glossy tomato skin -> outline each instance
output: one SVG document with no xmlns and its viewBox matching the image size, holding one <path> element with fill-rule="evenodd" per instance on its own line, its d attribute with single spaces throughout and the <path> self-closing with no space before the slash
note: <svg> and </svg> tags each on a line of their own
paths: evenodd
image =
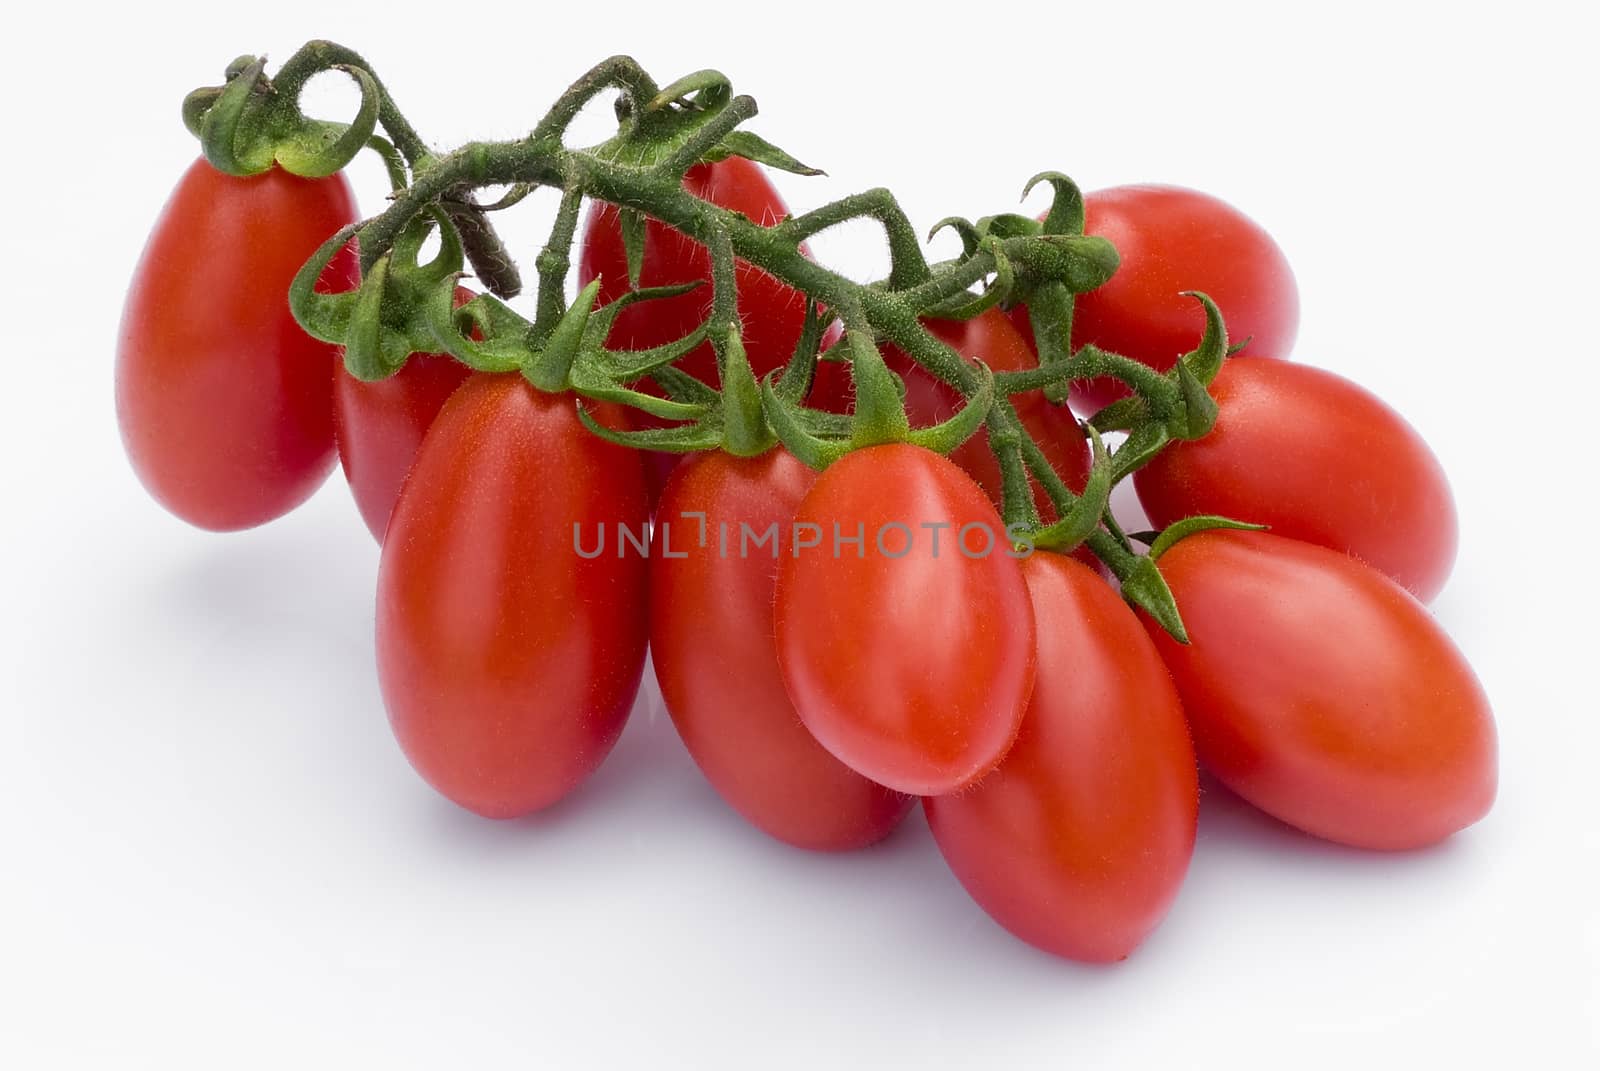
<svg viewBox="0 0 1600 1071">
<path fill-rule="evenodd" d="M 379 681 L 393 730 L 408 759 L 435 789 L 461 806 L 486 817 L 511 818 L 547 807 L 573 789 L 611 751 L 637 693 L 646 645 L 647 556 L 618 540 L 617 524 L 641 537 L 648 516 L 642 468 L 636 454 L 598 439 L 581 426 L 571 394 L 544 394 L 512 375 L 474 375 L 452 395 L 429 430 L 390 521 L 380 560 L 376 625 Z M 577 551 L 594 552 L 604 525 L 604 548 L 592 557 Z"/>
<path fill-rule="evenodd" d="M 336 366 L 333 396 L 333 415 L 340 462 L 360 513 L 370 532 L 381 544 L 390 515 L 425 434 L 449 397 L 471 374 L 470 368 L 443 353 L 412 354 L 398 372 L 380 381 L 364 382 L 349 373 L 341 361 Z M 456 305 L 470 301 L 474 295 L 464 288 L 457 288 Z"/>
<path fill-rule="evenodd" d="M 666 707 L 686 747 L 717 792 L 748 821 L 771 836 L 801 848 L 828 851 L 854 850 L 882 839 L 900 822 L 914 801 L 866 779 L 829 754 L 802 725 L 781 679 L 773 630 L 774 591 L 780 558 L 793 550 L 791 520 L 816 474 L 780 446 L 752 459 L 714 451 L 689 457 L 673 473 L 658 507 L 650 567 L 650 648 Z M 771 526 L 776 534 L 759 546 L 753 544 Z M 705 544 L 701 545 L 698 513 L 704 516 Z"/>
<path fill-rule="evenodd" d="M 184 173 L 151 233 L 124 303 L 116 362 L 116 404 L 123 441 L 134 470 L 150 494 L 172 513 L 201 528 L 220 531 L 250 528 L 283 515 L 310 496 L 329 474 L 334 454 L 330 400 L 335 348 L 307 336 L 292 319 L 286 299 L 290 283 L 304 262 L 338 229 L 357 218 L 353 196 L 343 176 L 306 180 L 276 169 L 245 179 L 222 174 L 201 158 Z M 329 290 L 350 289 L 357 279 L 353 253 L 345 250 L 331 264 L 320 285 Z"/>
<path fill-rule="evenodd" d="M 1393 578 L 1425 602 L 1441 591 L 1454 561 L 1457 543 L 1456 513 L 1447 477 L 1426 443 L 1402 417 L 1369 392 L 1331 372 L 1285 361 L 1227 361 L 1211 387 L 1220 409 L 1216 427 L 1203 439 L 1173 443 L 1134 476 L 1139 498 L 1152 522 L 1160 528 L 1190 515 L 1217 514 L 1268 525 L 1274 533 L 1347 552 Z"/>
<path fill-rule="evenodd" d="M 1030 344 L 1001 310 L 991 309 L 967 321 L 930 319 L 923 322 L 930 332 L 966 358 L 981 361 L 995 372 L 1025 371 L 1039 366 Z M 1091 456 L 1088 443 L 1069 407 L 1049 403 L 1038 390 L 1012 397 L 1018 416 L 1060 476 L 1074 492 L 1081 492 L 1086 482 Z M 955 390 L 925 371 L 899 348 L 885 343 L 881 347 L 887 366 L 905 382 L 907 415 L 914 427 L 925 427 L 947 420 L 961 408 L 961 398 Z M 999 463 L 989 446 L 987 429 L 982 430 L 948 455 L 983 488 L 997 508 L 1001 505 L 1003 485 Z M 836 361 L 820 364 L 809 404 L 836 412 L 849 412 L 854 402 L 848 367 Z M 1046 493 L 1035 484 L 1035 502 L 1043 517 L 1053 517 L 1053 508 Z"/>
<path fill-rule="evenodd" d="M 1091 343 L 1165 371 L 1200 342 L 1205 318 L 1198 303 L 1181 292 L 1202 291 L 1221 309 L 1231 341 L 1251 340 L 1240 356 L 1286 357 L 1291 353 L 1299 321 L 1298 290 L 1286 257 L 1266 231 L 1226 202 L 1195 190 L 1163 185 L 1126 185 L 1090 193 L 1085 196 L 1085 232 L 1111 240 L 1122 262 L 1108 283 L 1076 298 L 1072 335 L 1073 349 Z M 1127 393 L 1120 384 L 1107 378 L 1074 384 L 1074 403 L 1088 413 Z"/>
<path fill-rule="evenodd" d="M 827 467 L 801 502 L 794 521 L 819 534 L 820 546 L 796 549 L 780 566 L 775 607 L 779 662 L 785 685 L 805 726 L 833 756 L 872 780 L 908 795 L 939 795 L 963 788 L 997 765 L 1016 735 L 1034 679 L 1034 626 L 1026 586 L 995 509 L 972 479 L 946 458 L 910 444 L 889 444 L 856 451 Z M 834 539 L 864 535 L 861 549 Z M 968 525 L 966 552 L 960 550 L 960 532 Z M 985 555 L 985 529 L 994 542 Z"/>
<path fill-rule="evenodd" d="M 1198 785 L 1195 755 L 1175 688 L 1136 616 L 1097 573 L 1075 560 L 1039 552 L 1022 562 L 1037 625 L 1037 674 L 1028 710 L 1016 741 L 1000 766 L 969 790 L 923 801 L 935 841 L 960 882 L 987 913 L 1027 943 L 1061 956 L 1093 963 L 1126 959 L 1164 917 L 1187 872 L 1196 834 Z"/>
<path fill-rule="evenodd" d="M 1434 843 L 1480 819 L 1492 805 L 1497 785 L 1496 732 L 1488 702 L 1469 665 L 1422 605 L 1390 579 L 1341 552 L 1261 532 L 1210 531 L 1184 539 L 1164 554 L 1160 563 L 1192 639 L 1190 646 L 1179 645 L 1146 618 L 1145 624 L 1171 671 L 1191 726 L 1200 759 L 1231 789 L 1278 819 L 1322 838 L 1361 848 L 1404 851 Z"/>
</svg>

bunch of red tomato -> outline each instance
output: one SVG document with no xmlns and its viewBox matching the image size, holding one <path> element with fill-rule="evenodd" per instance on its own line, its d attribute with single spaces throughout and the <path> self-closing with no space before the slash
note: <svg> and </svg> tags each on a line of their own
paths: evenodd
<svg viewBox="0 0 1600 1071">
<path fill-rule="evenodd" d="M 300 265 L 356 212 L 343 178 L 226 177 L 200 161 L 186 174 L 153 233 L 127 301 L 117 367 L 118 414 L 134 469 L 163 505 L 202 528 L 246 528 L 287 512 L 314 491 L 339 456 L 364 520 L 383 545 L 376 618 L 381 689 L 399 742 L 424 779 L 456 803 L 491 818 L 523 815 L 565 796 L 606 757 L 634 701 L 648 647 L 668 710 L 691 755 L 727 803 L 765 833 L 807 849 L 856 850 L 885 837 L 920 797 L 938 845 L 962 883 L 992 917 L 1033 945 L 1095 962 L 1123 958 L 1159 923 L 1181 884 L 1195 843 L 1199 763 L 1259 808 L 1309 833 L 1362 848 L 1405 849 L 1432 843 L 1479 819 L 1493 802 L 1496 778 L 1494 723 L 1472 671 L 1423 606 L 1447 579 L 1456 547 L 1453 502 L 1440 465 L 1402 418 L 1355 384 L 1287 358 L 1298 322 L 1295 281 L 1272 239 L 1225 203 L 1188 190 L 1133 186 L 1088 195 L 1086 230 L 1112 240 L 1124 262 L 1110 283 L 1077 299 L 1072 345 L 1094 344 L 1165 370 L 1198 339 L 1202 315 L 1181 290 L 1209 293 L 1245 346 L 1211 384 L 1220 414 L 1209 436 L 1170 446 L 1134 476 L 1140 499 L 1157 527 L 1212 513 L 1266 526 L 1270 531 L 1203 531 L 1154 549 L 1189 633 L 1183 644 L 1127 605 L 1093 561 L 1025 547 L 1009 538 L 999 516 L 1000 468 L 982 433 L 946 457 L 903 441 L 855 451 L 816 474 L 780 445 L 751 458 L 713 450 L 679 460 L 614 446 L 581 426 L 580 406 L 615 428 L 642 417 L 533 387 L 522 375 L 474 373 L 446 356 L 416 354 L 389 380 L 363 383 L 291 320 L 284 294 Z M 744 346 L 758 378 L 787 361 L 805 321 L 803 296 L 744 263 L 736 275 Z M 1035 366 L 1024 309 L 926 325 L 956 350 L 1002 372 Z M 1091 457 L 1079 419 L 1034 391 L 1012 399 L 1025 427 L 1069 486 L 1082 489 Z M 689 189 L 761 222 L 787 211 L 756 165 L 736 157 L 690 170 Z M 708 315 L 705 290 L 629 306 L 612 326 L 614 345 L 642 349 L 684 336 Z M 579 283 L 600 279 L 602 301 L 624 292 L 629 273 L 615 209 L 599 204 L 586 224 Z M 639 286 L 662 286 L 710 276 L 704 248 L 651 220 Z M 945 419 L 961 398 L 896 350 L 885 348 L 914 426 Z M 810 404 L 846 412 L 852 400 L 844 365 L 821 365 Z M 1114 382 L 1075 383 L 1078 408 L 1089 412 L 1118 396 Z M 709 344 L 679 362 L 679 369 L 716 383 Z M 354 261 L 341 256 L 322 278 L 328 290 L 354 286 Z"/>
</svg>

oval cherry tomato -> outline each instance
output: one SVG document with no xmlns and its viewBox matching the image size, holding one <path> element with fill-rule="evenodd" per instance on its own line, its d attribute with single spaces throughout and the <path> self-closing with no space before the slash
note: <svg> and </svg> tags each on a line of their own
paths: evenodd
<svg viewBox="0 0 1600 1071">
<path fill-rule="evenodd" d="M 185 172 L 159 218 L 140 259 L 124 306 L 116 364 L 116 404 L 123 440 L 134 470 L 147 490 L 167 509 L 193 525 L 212 530 L 238 530 L 262 524 L 292 510 L 314 492 L 331 470 L 334 450 L 330 405 L 336 348 L 305 335 L 290 315 L 286 293 L 299 268 L 331 234 L 356 218 L 354 199 L 343 176 L 306 180 L 276 169 L 246 179 L 225 175 L 201 158 Z M 335 258 L 322 280 L 325 289 L 349 289 L 356 284 L 355 256 L 348 249 Z"/>
<path fill-rule="evenodd" d="M 336 367 L 333 396 L 333 415 L 340 462 L 363 520 L 380 544 L 401 488 L 425 434 L 450 395 L 472 372 L 467 366 L 443 353 L 412 354 L 396 374 L 375 382 L 362 381 L 351 375 L 340 361 Z M 457 288 L 456 306 L 463 305 L 475 296 L 470 290 Z"/>
<path fill-rule="evenodd" d="M 799 505 L 794 552 L 781 562 L 774 610 L 779 660 L 785 685 L 804 724 L 830 753 L 874 782 L 914 795 L 940 795 L 968 785 L 999 763 L 1018 730 L 1034 675 L 1033 619 L 1024 582 L 998 514 L 981 489 L 950 460 L 911 444 L 890 444 L 855 451 L 826 468 Z"/>
<path fill-rule="evenodd" d="M 752 824 L 780 840 L 811 850 L 846 850 L 866 846 L 886 836 L 902 819 L 914 800 L 864 778 L 828 753 L 802 725 L 781 679 L 773 630 L 774 591 L 780 558 L 793 552 L 791 521 L 815 474 L 780 446 L 752 459 L 714 451 L 686 458 L 670 479 L 657 510 L 650 569 L 650 648 L 665 704 L 689 752 L 720 795 Z"/>
<path fill-rule="evenodd" d="M 1106 284 L 1076 298 L 1072 334 L 1073 349 L 1091 343 L 1165 371 L 1199 343 L 1204 327 L 1204 312 L 1182 291 L 1201 290 L 1218 303 L 1232 341 L 1251 340 L 1240 355 L 1282 358 L 1290 354 L 1298 326 L 1299 306 L 1295 278 L 1281 250 L 1262 228 L 1226 202 L 1195 190 L 1159 185 L 1129 185 L 1088 193 L 1085 198 L 1085 232 L 1111 240 L 1121 256 L 1121 266 Z M 1106 378 L 1074 384 L 1074 401 L 1090 412 L 1127 393 L 1121 384 Z"/>
<path fill-rule="evenodd" d="M 963 885 L 986 912 L 1023 940 L 1057 955 L 1094 962 L 1120 961 L 1142 942 L 1165 915 L 1185 876 L 1195 842 L 1198 792 L 1196 761 L 1179 700 L 1165 667 L 1132 611 L 1098 574 L 1073 559 L 1038 552 L 1022 563 L 1035 615 L 1038 669 L 1032 696 L 1017 740 L 997 769 L 967 791 L 923 801 L 938 847 Z"/>
<path fill-rule="evenodd" d="M 516 817 L 539 809 L 564 796 L 603 760 L 622 729 L 639 684 L 646 645 L 647 556 L 621 539 L 619 524 L 642 540 L 648 515 L 641 462 L 633 452 L 600 440 L 580 425 L 573 395 L 540 393 L 518 375 L 474 375 L 453 394 L 429 430 L 394 510 L 379 563 L 376 628 L 379 679 L 392 727 L 409 760 L 434 788 L 463 807 L 490 818 Z"/>
<path fill-rule="evenodd" d="M 1157 527 L 1197 514 L 1217 514 L 1268 525 L 1275 534 L 1348 552 L 1399 582 L 1427 602 L 1444 586 L 1454 560 L 1457 541 L 1456 512 L 1445 472 L 1424 441 L 1396 412 L 1358 385 L 1321 369 L 1278 361 L 1240 362 L 1227 361 L 1211 387 L 1220 411 L 1216 427 L 1203 439 L 1173 443 L 1134 476 L 1140 501 Z"/>
<path fill-rule="evenodd" d="M 1193 642 L 1182 646 L 1146 619 L 1181 696 L 1201 760 L 1230 788 L 1271 815 L 1314 835 L 1356 847 L 1395 850 L 1423 847 L 1475 822 L 1489 810 L 1496 792 L 1496 733 L 1486 697 L 1466 661 L 1423 606 L 1390 579 L 1343 553 L 1265 533 L 1208 531 L 1181 540 L 1159 560 Z"/>
<path fill-rule="evenodd" d="M 690 333 L 707 319 L 712 303 L 710 255 L 704 246 L 655 219 L 647 219 L 640 287 L 657 287 L 699 282 L 708 284 L 679 297 L 638 302 L 618 314 L 607 340 L 612 347 L 641 350 L 669 343 Z M 752 369 L 758 378 L 784 365 L 790 359 L 803 328 L 806 304 L 804 295 L 742 259 L 736 263 L 735 278 L 743 342 Z M 770 225 L 788 217 L 788 209 L 760 165 L 738 156 L 694 166 L 684 174 L 685 189 L 716 205 L 741 213 L 759 224 Z M 630 290 L 626 255 L 616 206 L 594 201 L 585 220 L 578 266 L 578 286 L 601 278 L 600 302 L 609 302 Z M 676 367 L 714 386 L 717 382 L 715 354 L 706 342 L 676 363 Z M 655 452 L 649 459 L 653 493 L 658 492 L 681 455 Z M 637 427 L 659 427 L 665 422 L 633 410 L 628 416 Z M 653 383 L 646 381 L 638 389 L 661 395 Z"/>
<path fill-rule="evenodd" d="M 981 360 L 996 373 L 1036 369 L 1039 363 L 1029 343 L 999 309 L 991 309 L 967 321 L 929 319 L 923 322 L 930 332 L 966 358 Z M 1070 408 L 1048 402 L 1039 390 L 1011 397 L 1020 419 L 1070 489 L 1080 493 L 1086 483 L 1091 457 L 1089 446 Z M 957 391 L 922 369 L 896 346 L 883 344 L 884 362 L 905 382 L 907 414 L 914 427 L 933 425 L 953 416 L 963 403 Z M 988 443 L 986 428 L 948 455 L 982 487 L 998 508 L 1001 504 L 1003 485 L 999 464 Z M 832 361 L 819 364 L 810 405 L 836 412 L 849 412 L 853 401 L 848 365 Z M 1055 513 L 1047 495 L 1035 484 L 1035 502 L 1043 517 L 1050 518 Z"/>
</svg>

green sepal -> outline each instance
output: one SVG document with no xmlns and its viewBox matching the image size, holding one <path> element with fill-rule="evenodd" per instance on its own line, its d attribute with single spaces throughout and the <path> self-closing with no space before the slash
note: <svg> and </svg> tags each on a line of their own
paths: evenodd
<svg viewBox="0 0 1600 1071">
<path fill-rule="evenodd" d="M 601 279 L 595 278 L 581 290 L 574 301 L 562 315 L 541 346 L 524 361 L 521 371 L 526 379 L 535 387 L 548 393 L 558 393 L 569 388 L 571 372 L 584 341 L 585 332 L 600 291 Z"/>
<path fill-rule="evenodd" d="M 1245 522 L 1218 515 L 1198 515 L 1182 519 L 1166 527 L 1150 541 L 1149 558 L 1157 559 L 1174 545 L 1185 538 L 1203 531 L 1220 529 L 1260 531 L 1268 529 L 1267 525 Z"/>
<path fill-rule="evenodd" d="M 667 428 L 639 429 L 620 431 L 609 428 L 597 421 L 583 405 L 578 406 L 579 421 L 591 432 L 604 440 L 635 449 L 680 453 L 694 452 L 715 449 L 721 442 L 720 430 L 713 426 L 693 424 Z"/>
<path fill-rule="evenodd" d="M 851 364 L 851 374 L 855 387 L 854 419 L 852 423 L 851 444 L 858 447 L 905 441 L 911 429 L 903 398 L 903 386 L 887 366 L 869 332 L 851 327 L 846 332 Z"/>
<path fill-rule="evenodd" d="M 1038 236 L 1041 232 L 1041 224 L 1031 217 L 1017 213 L 1004 213 L 980 218 L 975 225 L 980 236 L 1004 239 L 1009 238 Z"/>
<path fill-rule="evenodd" d="M 1172 593 L 1154 560 L 1149 557 L 1137 557 L 1132 567 L 1120 579 L 1122 596 L 1129 604 L 1144 611 L 1179 643 L 1189 644 L 1189 637 Z"/>
<path fill-rule="evenodd" d="M 844 414 L 796 406 L 791 413 L 807 431 L 819 437 L 848 439 L 852 417 L 848 414 Z"/>
<path fill-rule="evenodd" d="M 624 247 L 629 285 L 630 289 L 637 290 L 639 286 L 645 252 L 647 229 L 645 215 L 637 209 L 622 207 L 618 209 L 619 228 Z"/>
<path fill-rule="evenodd" d="M 392 247 L 395 267 L 403 280 L 431 290 L 434 285 L 448 278 L 454 280 L 460 277 L 465 261 L 464 250 L 459 233 L 441 209 L 429 208 L 426 216 L 401 232 Z M 439 248 L 433 260 L 424 265 L 419 260 L 421 249 L 431 230 L 437 228 L 440 238 Z"/>
<path fill-rule="evenodd" d="M 608 377 L 600 370 L 580 359 L 572 365 L 567 378 L 567 386 L 576 393 L 594 399 L 620 404 L 668 420 L 696 420 L 707 414 L 707 406 L 665 399 L 623 386 Z"/>
<path fill-rule="evenodd" d="M 585 151 L 602 160 L 645 170 L 663 168 L 678 173 L 716 151 L 733 132 L 730 125 L 755 112 L 753 100 L 733 97 L 729 80 L 719 72 L 707 70 L 693 73 L 660 90 L 641 110 L 619 112 L 620 130 L 612 138 Z M 741 146 L 757 153 L 761 151 L 747 142 Z"/>
<path fill-rule="evenodd" d="M 393 356 L 385 350 L 382 317 L 392 254 L 385 253 L 374 265 L 364 278 L 357 292 L 344 345 L 344 362 L 348 371 L 361 381 L 377 381 L 392 375 L 403 363 L 409 351 Z"/>
<path fill-rule="evenodd" d="M 1088 427 L 1093 459 L 1084 489 L 1069 509 L 1058 520 L 1034 533 L 1033 541 L 1036 546 L 1063 552 L 1071 551 L 1088 539 L 1098 528 L 1109 507 L 1113 484 L 1114 465 L 1102 439 L 1092 427 Z"/>
<path fill-rule="evenodd" d="M 1045 171 L 1033 176 L 1025 186 L 1022 195 L 1024 200 L 1039 182 L 1049 182 L 1054 194 L 1051 206 L 1042 222 L 1042 233 L 1052 235 L 1083 235 L 1085 225 L 1085 203 L 1080 189 L 1073 180 L 1061 172 Z"/>
<path fill-rule="evenodd" d="M 704 342 L 707 336 L 707 327 L 703 324 L 689 334 L 672 342 L 641 350 L 601 350 L 601 359 L 608 374 L 620 381 L 631 381 L 650 374 L 662 366 L 669 365 L 687 355 Z M 594 334 L 592 323 L 590 334 Z"/>
<path fill-rule="evenodd" d="M 1100 409 L 1089 420 L 1089 424 L 1096 430 L 1101 432 L 1122 431 L 1130 430 L 1148 418 L 1148 407 L 1144 399 L 1136 395 L 1131 395 L 1109 404 Z"/>
<path fill-rule="evenodd" d="M 345 345 L 345 365 L 356 378 L 372 382 L 396 373 L 411 353 L 436 351 L 435 304 L 441 302 L 452 311 L 456 283 L 462 261 L 460 242 L 441 214 L 418 218 L 368 271 L 354 293 L 326 295 L 314 293 L 315 282 L 328 258 L 324 251 L 339 239 L 337 235 L 301 269 L 290 289 L 291 310 L 312 335 Z M 417 255 L 428 230 L 437 224 L 442 230 L 439 255 L 425 266 L 417 264 Z"/>
<path fill-rule="evenodd" d="M 187 130 L 198 139 L 202 134 L 204 117 L 224 92 L 225 86 L 198 88 L 186 96 L 181 107 L 182 120 Z"/>
<path fill-rule="evenodd" d="M 211 165 L 224 173 L 241 177 L 262 173 L 271 167 L 274 150 L 269 142 L 250 138 L 250 152 L 240 153 L 238 146 L 241 136 L 252 125 L 246 121 L 257 85 L 264 75 L 265 58 L 255 58 L 230 80 L 200 120 L 200 137 L 202 152 Z"/>
<path fill-rule="evenodd" d="M 785 172 L 808 177 L 825 175 L 823 171 L 804 164 L 787 152 L 749 131 L 735 130 L 726 135 L 710 150 L 701 157 L 702 161 L 709 163 L 720 161 L 730 156 L 737 156 Z"/>
<path fill-rule="evenodd" d="M 772 448 L 777 441 L 765 418 L 761 388 L 754 375 L 737 326 L 729 326 L 723 348 L 722 386 L 722 447 L 736 457 L 756 457 Z"/>
<path fill-rule="evenodd" d="M 825 438 L 814 433 L 800 414 L 806 412 L 798 404 L 777 393 L 773 376 L 769 375 L 761 382 L 762 398 L 768 421 L 779 442 L 804 464 L 819 472 L 851 451 L 850 441 L 843 439 Z"/>
<path fill-rule="evenodd" d="M 1137 426 L 1113 455 L 1114 467 L 1114 482 L 1119 482 L 1149 462 L 1167 445 L 1171 437 L 1166 427 L 1153 421 Z"/>
<path fill-rule="evenodd" d="M 517 371 L 532 357 L 531 324 L 499 299 L 487 294 L 480 294 L 458 310 L 454 303 L 454 280 L 445 285 L 441 283 L 426 303 L 425 311 L 434 347 L 477 371 L 498 373 Z M 481 342 L 469 337 L 474 327 L 484 337 Z"/>
<path fill-rule="evenodd" d="M 834 316 L 822 314 L 814 298 L 807 296 L 806 309 L 801 331 L 790 359 L 777 382 L 776 390 L 790 401 L 801 402 L 809 394 L 815 375 L 821 341 L 827 326 Z"/>
<path fill-rule="evenodd" d="M 727 101 L 732 95 L 731 81 L 724 73 L 713 69 L 703 69 L 681 77 L 660 90 L 657 95 L 645 104 L 645 112 L 656 113 L 665 111 L 675 104 L 684 105 L 687 110 L 702 110 Z"/>
<path fill-rule="evenodd" d="M 1181 362 L 1202 386 L 1209 386 L 1220 370 L 1225 357 L 1235 351 L 1229 348 L 1225 324 L 1221 312 L 1209 296 L 1199 291 L 1183 291 L 1183 296 L 1195 297 L 1202 305 L 1206 322 L 1202 338 L 1197 348 L 1181 358 Z"/>
<path fill-rule="evenodd" d="M 340 171 L 365 147 L 376 130 L 381 98 L 377 83 L 367 71 L 350 65 L 340 65 L 335 68 L 349 74 L 357 83 L 362 99 L 352 123 L 344 124 L 308 119 L 302 115 L 292 131 L 277 144 L 274 154 L 277 163 L 290 173 L 309 178 L 322 178 Z"/>
<path fill-rule="evenodd" d="M 291 282 L 288 292 L 290 310 L 296 321 L 307 334 L 321 341 L 339 344 L 344 343 L 356 297 L 353 292 L 325 293 L 316 290 L 316 286 L 332 260 L 351 240 L 363 224 L 358 222 L 346 225 L 324 242 L 300 268 Z"/>
<path fill-rule="evenodd" d="M 948 454 L 974 435 L 983 424 L 994 402 L 995 394 L 994 375 L 985 363 L 978 362 L 979 385 L 958 412 L 939 424 L 912 430 L 904 437 L 906 441 L 941 454 Z"/>
<path fill-rule="evenodd" d="M 668 299 L 692 292 L 707 284 L 702 279 L 691 282 L 666 286 L 628 290 L 593 312 L 590 321 L 591 329 L 603 337 L 608 336 L 616 318 L 627 307 L 641 301 Z"/>
<path fill-rule="evenodd" d="M 983 239 L 977 228 L 971 221 L 959 216 L 949 216 L 937 222 L 928 232 L 927 240 L 931 242 L 942 229 L 953 229 L 958 235 L 963 245 L 963 259 L 969 258 L 976 253 Z"/>
<path fill-rule="evenodd" d="M 1187 362 L 1180 360 L 1174 369 L 1184 404 L 1181 421 L 1171 431 L 1174 438 L 1190 440 L 1202 438 L 1214 427 L 1218 414 L 1218 405 L 1208 392 L 1205 386 L 1190 369 Z"/>
<path fill-rule="evenodd" d="M 328 239 L 300 268 L 289 288 L 289 307 L 297 322 L 310 336 L 346 347 L 346 366 L 358 378 L 368 381 L 385 378 L 400 369 L 409 353 L 437 350 L 439 313 L 433 306 L 442 302 L 444 322 L 453 324 L 449 333 L 454 334 L 454 290 L 463 261 L 460 238 L 442 214 L 434 211 L 405 228 L 389 251 L 365 275 L 356 291 L 329 294 L 316 291 L 316 284 L 333 258 L 358 234 L 363 223 L 347 226 Z M 418 264 L 417 256 L 428 231 L 436 225 L 441 232 L 439 253 L 427 265 Z"/>
<path fill-rule="evenodd" d="M 650 378 L 654 381 L 675 400 L 707 407 L 716 406 L 721 398 L 718 392 L 695 377 L 669 364 L 656 369 L 650 374 Z"/>
</svg>

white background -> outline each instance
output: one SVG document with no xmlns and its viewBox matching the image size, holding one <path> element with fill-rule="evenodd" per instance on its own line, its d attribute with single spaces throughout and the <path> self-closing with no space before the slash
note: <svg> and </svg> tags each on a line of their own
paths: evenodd
<svg viewBox="0 0 1600 1071">
<path fill-rule="evenodd" d="M 0 1064 L 10 1067 L 926 1066 L 1203 1067 L 1595 1066 L 1598 1041 L 1595 745 L 1592 415 L 1596 396 L 1593 60 L 1564 5 L 1327 7 L 1281 4 L 1268 11 L 1124 4 L 989 5 L 889 17 L 857 3 L 518 6 L 501 21 L 485 8 L 259 4 L 152 13 L 145 4 L 13 15 L 4 50 L 4 387 L 0 448 Z M 1090 187 L 1159 179 L 1205 188 L 1245 208 L 1280 240 L 1299 276 L 1304 312 L 1297 357 L 1357 378 L 1411 417 L 1455 481 L 1464 535 L 1455 578 L 1434 609 L 1481 672 L 1502 729 L 1502 796 L 1488 820 L 1433 851 L 1387 858 L 1317 844 L 1208 791 L 1192 873 L 1168 922 L 1127 964 L 1104 970 L 1058 962 L 1011 939 L 982 915 L 944 870 L 919 814 L 879 849 L 839 859 L 792 852 L 743 827 L 697 776 L 649 687 L 619 747 L 592 782 L 542 817 L 496 825 L 457 811 L 420 784 L 389 737 L 373 677 L 371 627 L 376 552 L 337 475 L 307 507 L 268 528 L 224 538 L 189 530 L 146 499 L 122 458 L 110 401 L 113 342 L 122 291 L 153 216 L 197 148 L 177 120 L 180 98 L 246 50 L 281 60 L 308 36 L 328 36 L 365 52 L 421 130 L 438 144 L 516 135 L 588 64 L 630 51 L 662 79 L 716 65 L 764 105 L 753 127 L 831 175 L 779 181 L 796 209 L 880 183 L 896 190 L 915 221 L 1009 210 L 1027 176 L 1050 166 Z M 868 229 L 816 241 L 817 254 L 865 278 L 886 263 Z M 530 255 L 553 204 L 542 198 L 510 227 Z M 364 160 L 354 173 L 367 211 L 382 206 L 379 170 Z M 352 97 L 337 85 L 322 96 L 341 118 Z"/>
</svg>

